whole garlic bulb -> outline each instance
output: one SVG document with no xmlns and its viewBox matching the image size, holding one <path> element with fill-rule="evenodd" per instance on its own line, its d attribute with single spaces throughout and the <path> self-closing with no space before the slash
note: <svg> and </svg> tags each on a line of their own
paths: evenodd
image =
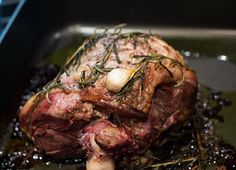
<svg viewBox="0 0 236 170">
<path fill-rule="evenodd" d="M 121 90 L 132 77 L 134 75 L 135 71 L 133 69 L 117 68 L 115 69 L 114 69 L 110 72 L 108 74 L 106 78 L 105 85 L 106 85 L 106 89 L 111 92 L 118 93 L 121 91 Z"/>
</svg>

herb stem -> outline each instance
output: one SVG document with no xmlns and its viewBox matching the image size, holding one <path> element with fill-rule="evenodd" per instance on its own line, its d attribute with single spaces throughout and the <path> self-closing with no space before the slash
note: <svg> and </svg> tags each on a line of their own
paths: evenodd
<svg viewBox="0 0 236 170">
<path fill-rule="evenodd" d="M 205 150 L 203 146 L 202 146 L 200 133 L 199 130 L 199 129 L 196 118 L 194 116 L 193 118 L 194 125 L 195 129 L 196 139 L 199 149 L 200 153 L 200 159 L 203 160 L 204 160 L 206 151 Z"/>
<path fill-rule="evenodd" d="M 154 164 L 146 168 L 159 168 L 157 167 L 172 165 L 180 163 L 191 162 L 196 160 L 196 158 L 194 157 L 190 157 L 192 158 L 189 158 L 181 160 L 176 160 L 168 162 Z"/>
</svg>

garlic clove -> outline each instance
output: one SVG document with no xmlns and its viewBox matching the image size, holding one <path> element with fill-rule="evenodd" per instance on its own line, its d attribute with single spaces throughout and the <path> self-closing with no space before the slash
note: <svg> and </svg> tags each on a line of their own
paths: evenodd
<svg viewBox="0 0 236 170">
<path fill-rule="evenodd" d="M 135 71 L 133 69 L 117 68 L 115 69 L 114 69 L 110 72 L 108 74 L 106 78 L 105 85 L 107 90 L 111 92 L 118 93 L 121 91 L 121 90 L 132 77 L 134 75 Z"/>
</svg>

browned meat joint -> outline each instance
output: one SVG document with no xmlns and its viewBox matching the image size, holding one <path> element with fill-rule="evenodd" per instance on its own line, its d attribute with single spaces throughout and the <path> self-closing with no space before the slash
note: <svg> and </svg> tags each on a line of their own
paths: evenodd
<svg viewBox="0 0 236 170">
<path fill-rule="evenodd" d="M 156 141 L 162 133 L 174 125 L 185 120 L 191 112 L 194 106 L 197 88 L 197 80 L 194 72 L 187 67 L 182 56 L 165 42 L 154 35 L 141 33 L 121 33 L 119 29 L 115 29 L 114 31 L 106 32 L 102 34 L 97 34 L 85 41 L 84 43 L 66 63 L 58 75 L 53 81 L 48 83 L 42 91 L 36 94 L 25 104 L 20 113 L 20 124 L 22 129 L 29 137 L 35 143 L 36 147 L 55 158 L 67 158 L 77 154 L 83 150 L 88 156 L 87 169 L 114 169 L 114 163 L 112 158 L 117 158 L 122 154 L 143 153 L 141 152 Z"/>
</svg>

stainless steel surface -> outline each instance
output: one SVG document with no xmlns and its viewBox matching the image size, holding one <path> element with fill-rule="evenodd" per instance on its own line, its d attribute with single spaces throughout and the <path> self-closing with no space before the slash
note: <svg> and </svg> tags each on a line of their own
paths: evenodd
<svg viewBox="0 0 236 170">
<path fill-rule="evenodd" d="M 218 38 L 236 38 L 236 30 L 232 29 L 218 29 L 208 28 L 202 29 L 204 28 L 196 28 L 166 27 L 143 26 L 127 26 L 122 29 L 122 32 L 132 32 L 139 31 L 141 32 L 157 34 L 161 36 L 168 37 L 176 37 L 203 38 L 213 38 L 211 37 Z M 103 31 L 103 28 L 107 28 L 115 26 L 113 25 L 90 25 L 80 24 L 76 24 L 74 25 L 70 25 L 59 31 L 54 33 L 54 36 L 57 37 L 61 34 L 82 34 L 89 35 L 93 34 L 96 30 L 98 33 Z"/>
</svg>

